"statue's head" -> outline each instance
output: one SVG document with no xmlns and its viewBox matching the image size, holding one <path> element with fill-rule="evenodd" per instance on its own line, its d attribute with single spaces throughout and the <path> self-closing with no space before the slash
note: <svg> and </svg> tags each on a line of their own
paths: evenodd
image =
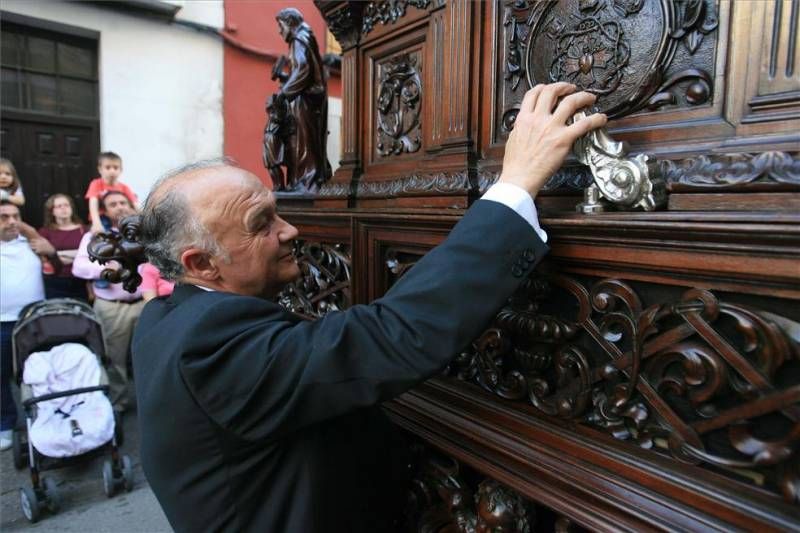
<svg viewBox="0 0 800 533">
<path fill-rule="evenodd" d="M 293 36 L 297 28 L 301 26 L 304 22 L 304 20 L 301 12 L 295 8 L 283 8 L 276 16 L 279 27 L 280 34 L 285 41 L 289 42 Z"/>
</svg>

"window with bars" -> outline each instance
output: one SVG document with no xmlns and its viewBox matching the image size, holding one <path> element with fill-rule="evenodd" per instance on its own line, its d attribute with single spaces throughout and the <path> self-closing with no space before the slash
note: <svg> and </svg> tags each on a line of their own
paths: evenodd
<svg viewBox="0 0 800 533">
<path fill-rule="evenodd" d="M 3 108 L 54 115 L 96 118 L 98 114 L 97 41 L 69 36 L 14 24 L 2 24 L 2 72 L 0 76 L 2 87 L 0 104 Z"/>
</svg>

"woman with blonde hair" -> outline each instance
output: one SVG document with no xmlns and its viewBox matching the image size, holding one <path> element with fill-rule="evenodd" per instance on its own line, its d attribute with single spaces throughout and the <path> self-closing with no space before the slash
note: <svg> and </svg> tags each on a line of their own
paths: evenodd
<svg viewBox="0 0 800 533">
<path fill-rule="evenodd" d="M 52 275 L 45 276 L 45 290 L 48 298 L 67 297 L 87 300 L 86 281 L 72 276 L 72 264 L 82 237 L 85 233 L 86 229 L 76 212 L 73 200 L 67 194 L 54 194 L 47 199 L 44 205 L 44 226 L 39 230 L 39 234 L 50 242 L 56 250 L 56 259 L 53 263 L 55 270 Z"/>
</svg>

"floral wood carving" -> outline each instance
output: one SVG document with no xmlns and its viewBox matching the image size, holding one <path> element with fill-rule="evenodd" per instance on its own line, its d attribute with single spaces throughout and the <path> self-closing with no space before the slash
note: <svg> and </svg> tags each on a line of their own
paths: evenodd
<svg viewBox="0 0 800 533">
<path fill-rule="evenodd" d="M 277 299 L 278 303 L 290 311 L 309 319 L 319 318 L 331 311 L 347 309 L 350 305 L 351 258 L 348 248 L 341 244 L 327 244 L 316 242 L 295 241 L 294 253 L 301 271 L 301 278 L 283 289 Z"/>
<path fill-rule="evenodd" d="M 141 220 L 139 215 L 133 215 L 125 218 L 121 221 L 119 231 L 114 230 L 95 234 L 92 238 L 87 248 L 88 255 L 92 260 L 104 265 L 110 261 L 116 261 L 120 267 L 115 269 L 110 268 L 102 271 L 102 278 L 112 283 L 122 283 L 124 289 L 131 293 L 135 292 L 142 280 L 138 272 L 138 266 L 147 261 L 144 254 L 144 249 L 138 237 Z"/>
<path fill-rule="evenodd" d="M 749 479 L 764 479 L 763 485 L 798 504 L 800 445 L 800 340 L 796 332 L 800 324 L 749 306 L 724 302 L 708 291 L 692 288 L 676 299 L 646 307 L 634 289 L 623 281 L 610 279 L 588 285 L 570 276 L 555 275 L 529 279 L 496 317 L 494 325 L 453 361 L 446 373 L 464 381 L 471 381 L 507 400 L 525 401 L 547 415 L 571 419 L 606 430 L 617 439 L 630 441 L 688 463 L 709 467 L 742 481 L 742 471 L 750 472 Z M 561 312 L 551 313 L 542 307 L 550 301 L 561 301 Z"/>
<path fill-rule="evenodd" d="M 383 0 L 370 2 L 365 9 L 362 22 L 362 33 L 367 34 L 379 23 L 383 25 L 396 22 L 400 18 L 405 16 L 407 7 L 410 5 L 419 9 L 426 9 L 430 4 L 430 0 Z"/>
<path fill-rule="evenodd" d="M 379 156 L 385 156 L 416 152 L 421 147 L 421 131 L 420 118 L 422 85 L 419 74 L 419 54 L 400 54 L 379 65 L 380 78 L 377 103 L 377 139 L 376 146 Z"/>
<path fill-rule="evenodd" d="M 348 49 L 358 44 L 361 29 L 360 22 L 364 5 L 360 2 L 348 2 L 340 8 L 330 12 L 325 13 L 325 19 L 328 27 L 344 50 Z"/>
<path fill-rule="evenodd" d="M 466 193 L 474 188 L 467 172 L 437 172 L 429 174 L 415 174 L 392 180 L 371 181 L 359 182 L 355 189 L 355 195 L 359 198 L 418 196 L 434 193 L 439 194 L 445 194 Z M 338 197 L 350 195 L 351 190 L 349 184 L 339 184 L 324 185 L 319 194 L 324 197 Z"/>
<path fill-rule="evenodd" d="M 711 187 L 716 188 L 742 186 L 759 183 L 768 184 L 800 185 L 800 154 L 773 151 L 754 154 L 745 153 L 735 154 L 718 154 L 706 155 L 675 161 L 663 160 L 659 161 L 662 175 L 669 184 L 684 187 Z"/>
<path fill-rule="evenodd" d="M 800 153 L 770 151 L 759 153 L 718 154 L 704 155 L 677 160 L 658 160 L 659 173 L 666 183 L 669 190 L 679 188 L 683 190 L 721 189 L 734 190 L 748 187 L 754 185 L 800 188 Z M 580 190 L 592 183 L 593 178 L 587 167 L 573 167 L 562 167 L 544 186 L 545 191 L 561 189 Z M 479 170 L 477 184 L 478 190 L 481 194 L 498 179 L 499 173 Z"/>
<path fill-rule="evenodd" d="M 505 133 L 512 128 L 516 110 L 525 90 L 539 83 L 568 81 L 598 95 L 597 108 L 612 118 L 627 115 L 642 109 L 656 110 L 679 106 L 693 106 L 707 104 L 713 96 L 713 81 L 715 34 L 718 24 L 714 0 L 689 0 L 682 2 L 667 0 L 563 0 L 556 2 L 522 2 L 506 1 L 501 22 L 504 26 L 502 59 L 498 57 L 498 69 L 505 71 L 497 110 L 498 130 Z M 521 76 L 526 77 L 527 85 L 518 83 Z"/>
</svg>

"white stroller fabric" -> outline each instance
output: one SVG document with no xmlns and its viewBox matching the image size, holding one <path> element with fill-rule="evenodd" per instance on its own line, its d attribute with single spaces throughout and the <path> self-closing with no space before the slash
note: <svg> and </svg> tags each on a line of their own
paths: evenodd
<svg viewBox="0 0 800 533">
<path fill-rule="evenodd" d="M 56 458 L 75 456 L 97 448 L 112 439 L 115 425 L 112 407 L 102 390 L 43 401 L 37 404 L 38 414 L 29 431 L 29 438 L 34 447 L 43 455 Z M 46 351 L 33 353 L 26 359 L 22 381 L 31 386 L 34 397 L 52 393 L 100 385 L 101 371 L 97 356 L 84 345 L 75 343 L 65 343 Z"/>
</svg>

